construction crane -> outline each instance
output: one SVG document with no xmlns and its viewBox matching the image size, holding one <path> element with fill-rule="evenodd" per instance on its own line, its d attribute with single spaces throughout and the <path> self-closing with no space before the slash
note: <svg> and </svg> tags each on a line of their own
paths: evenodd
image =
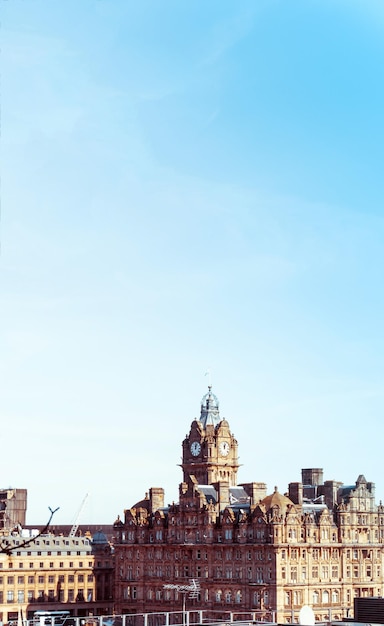
<svg viewBox="0 0 384 626">
<path fill-rule="evenodd" d="M 75 520 L 73 524 L 69 533 L 69 537 L 75 537 L 79 526 L 79 522 L 81 514 L 82 513 L 86 503 L 88 497 L 88 493 L 87 492 L 84 498 L 76 515 Z"/>
</svg>

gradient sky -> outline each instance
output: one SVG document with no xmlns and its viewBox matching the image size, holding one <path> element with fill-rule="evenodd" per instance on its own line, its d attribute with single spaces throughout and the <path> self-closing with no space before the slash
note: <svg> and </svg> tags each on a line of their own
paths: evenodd
<svg viewBox="0 0 384 626">
<path fill-rule="evenodd" d="M 28 488 L 28 524 L 46 522 L 49 507 L 60 507 L 55 523 L 72 523 L 86 492 L 89 498 L 81 519 L 84 523 L 111 523 L 153 486 L 164 486 L 166 502 L 177 501 L 182 441 L 199 410 L 210 367 L 214 391 L 240 445 L 239 482 L 262 481 L 284 493 L 290 481 L 299 481 L 303 467 L 323 467 L 325 479 L 353 484 L 361 473 L 376 484 L 377 501 L 384 498 L 383 454 L 384 292 L 384 6 L 382 0 L 209 0 L 161 1 L 95 0 L 0 0 L 1 34 L 0 411 L 2 430 L 1 487 Z"/>
</svg>

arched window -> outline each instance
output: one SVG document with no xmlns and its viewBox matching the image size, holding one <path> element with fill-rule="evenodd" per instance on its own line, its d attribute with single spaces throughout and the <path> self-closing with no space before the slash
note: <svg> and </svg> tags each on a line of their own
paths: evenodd
<svg viewBox="0 0 384 626">
<path fill-rule="evenodd" d="M 314 591 L 313 594 L 313 604 L 319 604 L 319 593 L 318 591 Z"/>
<path fill-rule="evenodd" d="M 332 603 L 338 603 L 339 601 L 339 591 L 334 589 L 333 591 L 332 589 Z"/>
<path fill-rule="evenodd" d="M 329 604 L 329 591 L 325 590 L 323 590 L 322 595 L 322 603 L 325 604 Z"/>
<path fill-rule="evenodd" d="M 237 590 L 235 596 L 235 602 L 237 603 L 241 603 L 242 597 L 241 591 L 239 590 Z"/>
<path fill-rule="evenodd" d="M 222 592 L 220 589 L 215 592 L 215 598 L 216 602 L 221 602 L 222 596 Z"/>
<path fill-rule="evenodd" d="M 286 592 L 285 595 L 285 606 L 290 606 L 290 592 Z"/>
</svg>

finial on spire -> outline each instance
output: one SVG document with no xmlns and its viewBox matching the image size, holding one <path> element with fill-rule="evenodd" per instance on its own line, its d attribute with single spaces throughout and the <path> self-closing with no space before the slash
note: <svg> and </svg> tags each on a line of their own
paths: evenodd
<svg viewBox="0 0 384 626">
<path fill-rule="evenodd" d="M 208 387 L 210 391 L 212 388 L 211 370 L 209 367 L 205 373 L 205 376 L 208 376 Z"/>
</svg>

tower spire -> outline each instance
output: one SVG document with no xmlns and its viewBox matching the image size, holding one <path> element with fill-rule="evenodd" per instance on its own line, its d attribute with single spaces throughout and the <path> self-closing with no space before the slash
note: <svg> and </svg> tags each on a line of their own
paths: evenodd
<svg viewBox="0 0 384 626">
<path fill-rule="evenodd" d="M 212 392 L 212 385 L 208 385 L 208 393 L 204 395 L 201 401 L 201 408 L 200 421 L 202 424 L 204 429 L 209 425 L 216 426 L 220 421 L 219 406 L 219 402 L 216 396 Z"/>
</svg>

